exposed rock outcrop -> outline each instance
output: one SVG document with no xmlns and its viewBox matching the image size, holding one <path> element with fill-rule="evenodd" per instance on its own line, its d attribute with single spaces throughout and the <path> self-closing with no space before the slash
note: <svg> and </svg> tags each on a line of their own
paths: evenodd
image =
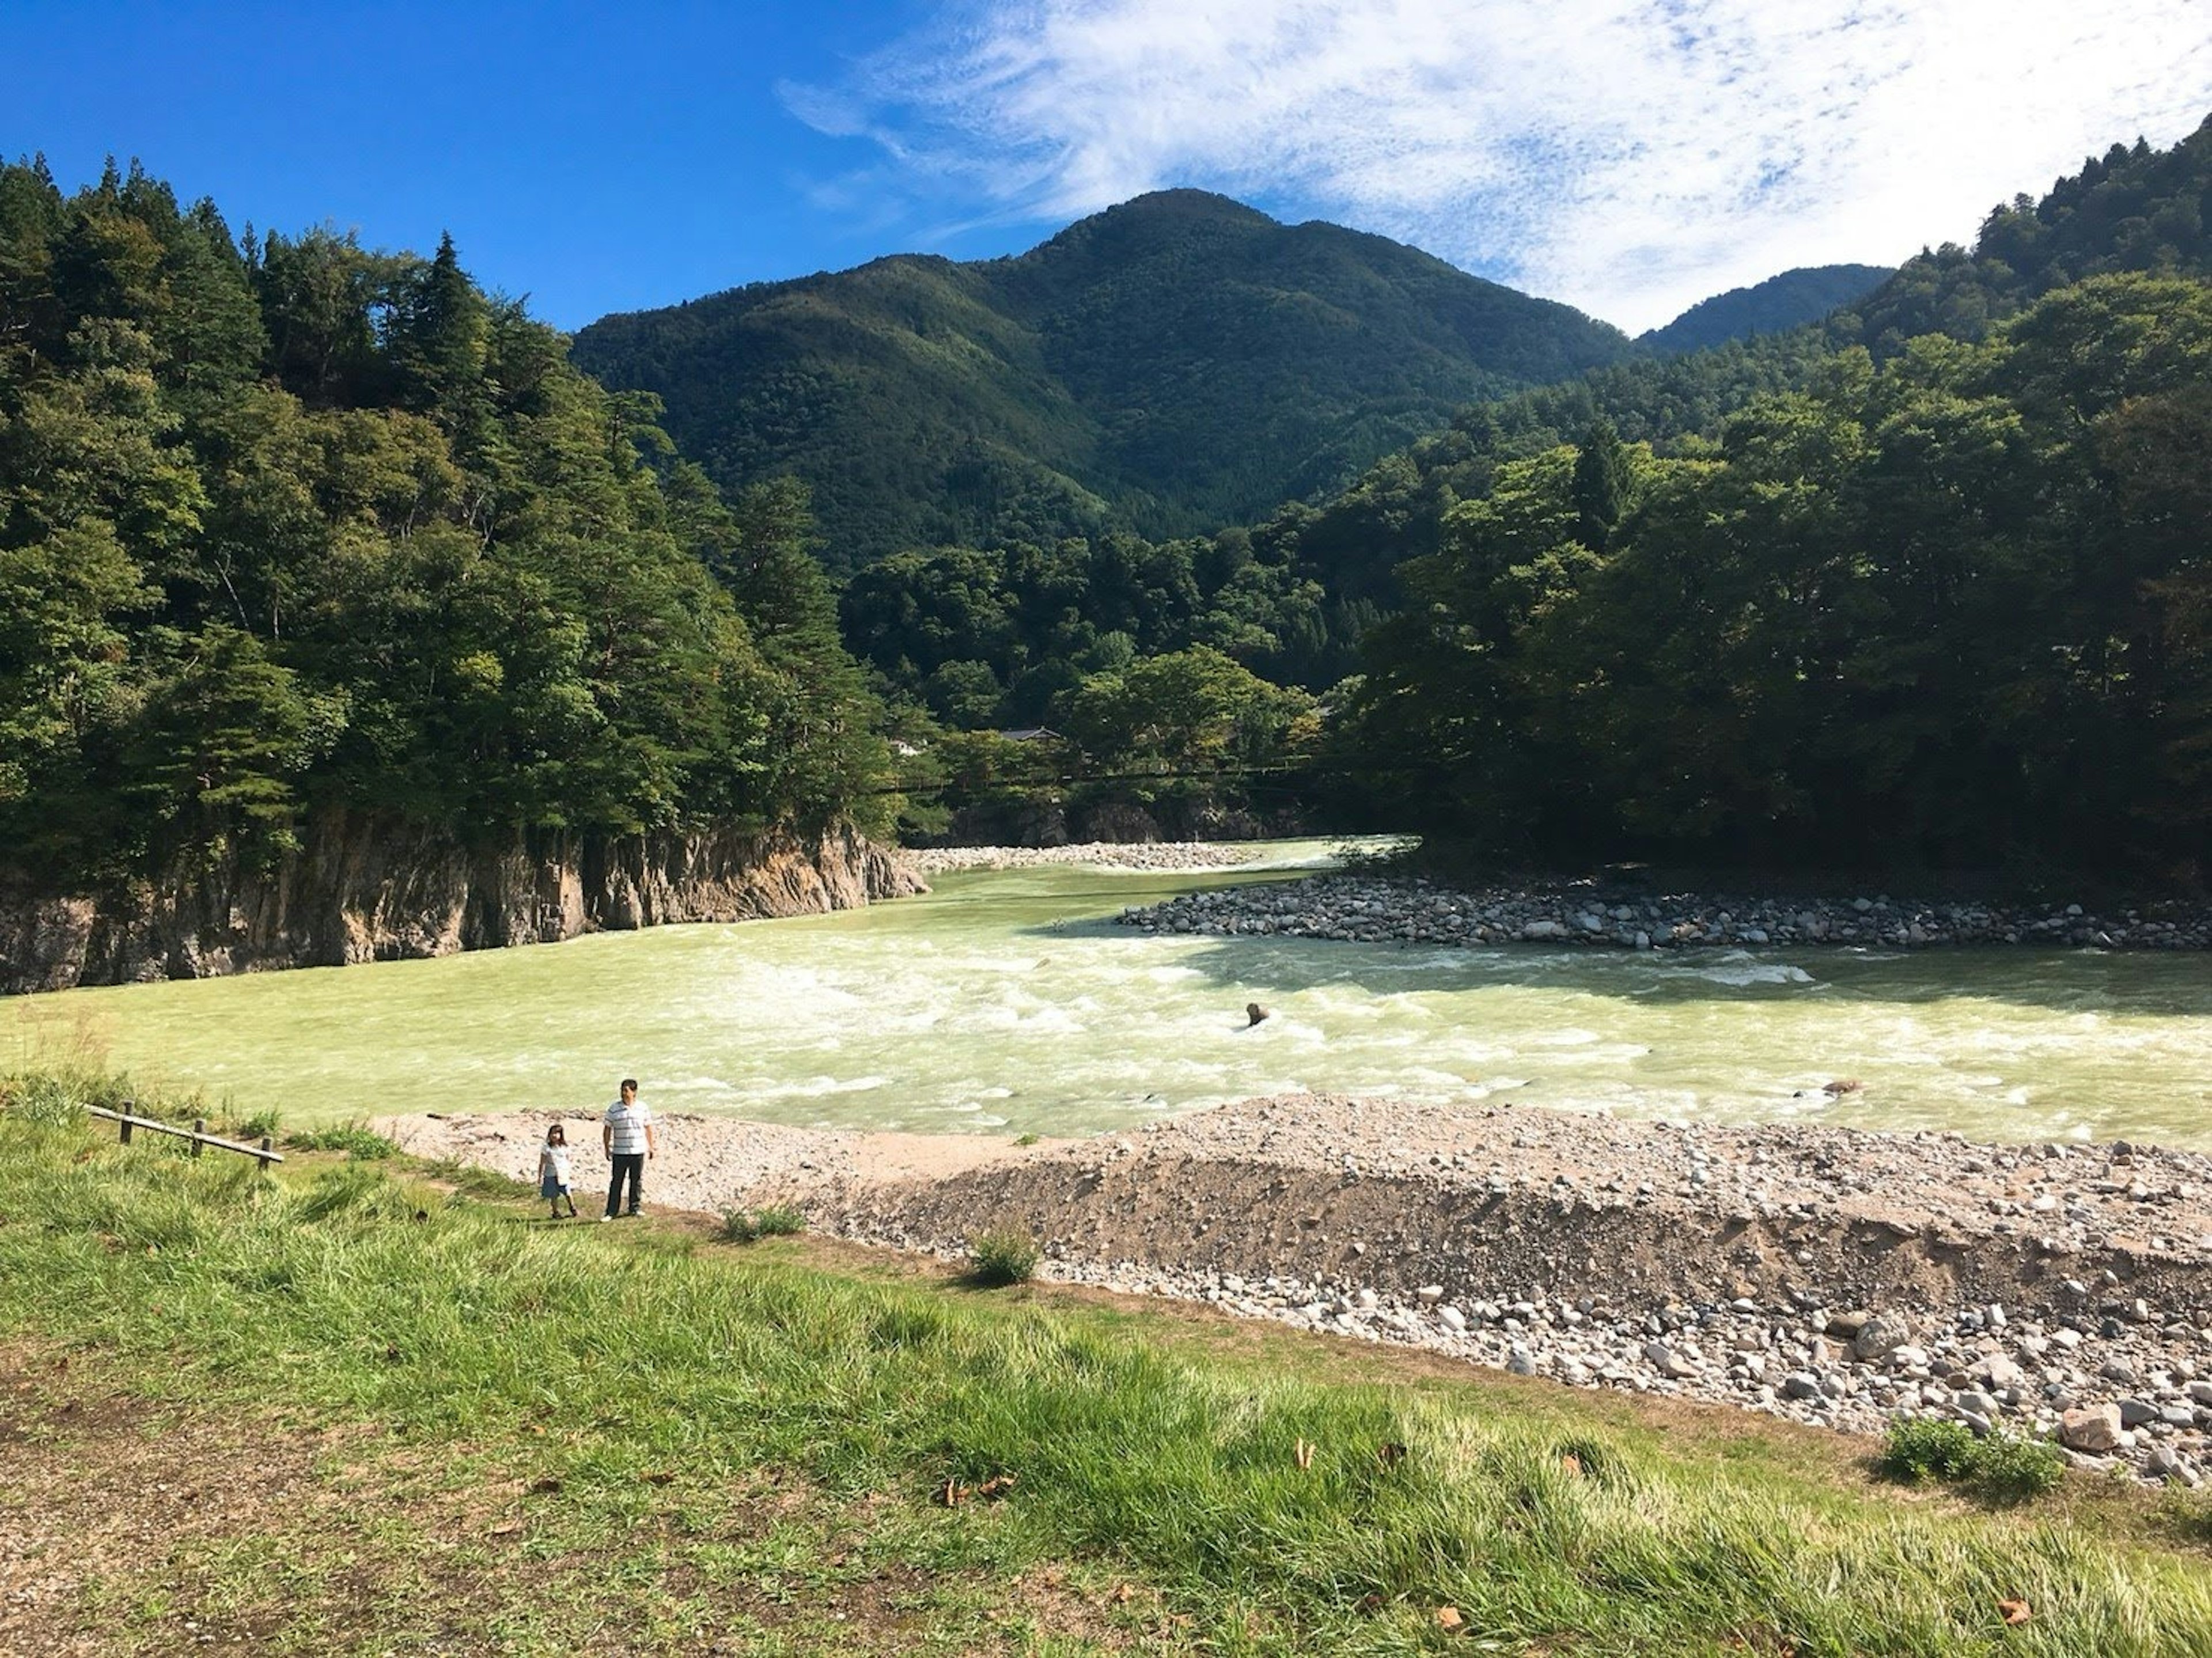
<svg viewBox="0 0 2212 1658">
<path fill-rule="evenodd" d="M 426 957 L 564 939 L 585 932 L 791 915 L 849 908 L 926 889 L 901 860 L 848 829 L 811 838 L 723 829 L 610 838 L 559 832 L 518 833 L 495 844 L 471 844 L 451 834 L 368 817 L 331 815 L 307 828 L 300 849 L 270 868 L 245 867 L 234 857 L 201 857 L 153 878 L 95 891 L 56 894 L 0 875 L 0 993 Z"/>
</svg>

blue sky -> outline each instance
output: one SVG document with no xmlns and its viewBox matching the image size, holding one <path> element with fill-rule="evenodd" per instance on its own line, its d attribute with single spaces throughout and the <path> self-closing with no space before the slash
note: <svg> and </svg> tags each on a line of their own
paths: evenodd
<svg viewBox="0 0 2212 1658">
<path fill-rule="evenodd" d="M 451 228 L 471 270 L 559 325 L 916 248 L 972 258 L 1024 248 L 1071 219 L 1150 188 L 1186 184 L 1224 191 L 1285 218 L 1325 217 L 1412 241 L 1472 270 L 1641 329 L 1709 295 L 1802 263 L 1899 259 L 1927 242 L 1968 239 L 1990 204 L 2047 183 L 2117 139 L 2172 143 L 2212 111 L 2212 21 L 2198 0 L 841 0 L 836 3 L 245 5 L 0 0 L 0 148 L 45 151 L 65 185 L 89 180 L 107 153 L 139 157 L 188 197 L 212 194 L 232 220 L 292 229 L 329 220 L 378 246 L 428 247 Z"/>
</svg>

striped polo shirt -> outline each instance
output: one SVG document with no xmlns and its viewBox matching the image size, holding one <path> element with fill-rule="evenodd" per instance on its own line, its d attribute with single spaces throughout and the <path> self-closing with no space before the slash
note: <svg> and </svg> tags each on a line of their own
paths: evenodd
<svg viewBox="0 0 2212 1658">
<path fill-rule="evenodd" d="M 637 1155 L 645 1153 L 648 1148 L 647 1131 L 653 1121 L 650 1110 L 641 1100 L 626 1104 L 618 1100 L 607 1108 L 603 1121 L 611 1133 L 610 1151 L 613 1155 Z"/>
</svg>

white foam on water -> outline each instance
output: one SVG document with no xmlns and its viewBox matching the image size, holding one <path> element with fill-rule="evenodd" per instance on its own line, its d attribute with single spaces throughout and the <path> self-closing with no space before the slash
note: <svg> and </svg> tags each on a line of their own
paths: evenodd
<svg viewBox="0 0 2212 1658">
<path fill-rule="evenodd" d="M 889 1078 L 878 1075 L 841 1079 L 823 1074 L 788 1082 L 759 1082 L 732 1090 L 746 1098 L 763 1101 L 792 1098 L 817 1098 L 823 1096 L 870 1092 L 889 1086 Z"/>
</svg>

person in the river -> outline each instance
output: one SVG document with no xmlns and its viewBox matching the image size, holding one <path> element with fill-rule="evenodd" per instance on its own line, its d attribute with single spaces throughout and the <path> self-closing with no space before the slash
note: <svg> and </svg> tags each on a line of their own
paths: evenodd
<svg viewBox="0 0 2212 1658">
<path fill-rule="evenodd" d="M 1262 1022 L 1269 1017 L 1269 1011 L 1255 1002 L 1248 1004 L 1246 1011 L 1248 1017 L 1248 1029 Z"/>
<path fill-rule="evenodd" d="M 632 1078 L 622 1081 L 619 1098 L 605 1110 L 602 1127 L 603 1150 L 610 1161 L 611 1175 L 603 1221 L 611 1220 L 621 1211 L 620 1198 L 626 1181 L 628 1185 L 627 1214 L 635 1218 L 641 1213 L 643 1164 L 657 1154 L 653 1118 L 649 1109 L 638 1097 L 638 1083 Z"/>
<path fill-rule="evenodd" d="M 566 1200 L 568 1217 L 574 1218 L 577 1212 L 571 1187 L 571 1159 L 562 1123 L 550 1124 L 539 1157 L 540 1196 L 549 1202 L 553 1219 L 562 1218 L 562 1203 Z"/>
</svg>

